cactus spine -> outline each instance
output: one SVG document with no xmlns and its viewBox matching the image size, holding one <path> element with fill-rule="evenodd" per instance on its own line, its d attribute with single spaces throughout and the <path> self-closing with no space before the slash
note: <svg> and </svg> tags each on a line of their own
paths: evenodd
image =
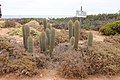
<svg viewBox="0 0 120 80">
<path fill-rule="evenodd" d="M 89 32 L 88 39 L 88 46 L 92 46 L 93 40 L 93 36 L 92 32 Z"/>
<path fill-rule="evenodd" d="M 51 58 L 52 54 L 55 44 L 55 29 L 53 28 L 52 27 L 51 32 L 50 45 L 50 56 Z"/>
<path fill-rule="evenodd" d="M 73 23 L 71 19 L 68 23 L 69 29 L 69 41 L 70 39 L 73 35 Z"/>
<path fill-rule="evenodd" d="M 47 36 L 45 32 L 46 31 L 42 31 L 40 38 L 40 45 L 41 51 L 45 52 L 47 50 L 46 46 L 47 48 Z"/>
<path fill-rule="evenodd" d="M 78 47 L 79 37 L 79 33 L 80 23 L 77 19 L 75 22 L 74 31 L 74 33 L 75 41 L 74 47 L 77 51 Z"/>
<path fill-rule="evenodd" d="M 32 36 L 29 36 L 27 40 L 27 50 L 29 53 L 33 53 L 33 41 Z"/>
<path fill-rule="evenodd" d="M 27 26 L 23 26 L 22 28 L 23 34 L 23 39 L 24 47 L 27 51 L 27 41 L 28 37 L 30 34 L 30 28 Z"/>
<path fill-rule="evenodd" d="M 43 21 L 44 29 L 45 30 L 46 30 L 47 24 L 47 19 L 45 17 Z"/>
<path fill-rule="evenodd" d="M 73 47 L 75 42 L 75 37 L 72 36 L 70 39 L 70 43 Z"/>
</svg>

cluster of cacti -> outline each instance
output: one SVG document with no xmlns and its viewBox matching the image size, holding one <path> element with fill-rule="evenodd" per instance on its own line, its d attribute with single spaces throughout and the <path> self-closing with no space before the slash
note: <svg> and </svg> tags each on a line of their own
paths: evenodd
<svg viewBox="0 0 120 80">
<path fill-rule="evenodd" d="M 24 26 L 22 27 L 23 35 L 23 41 L 24 47 L 29 53 L 33 53 L 33 40 L 31 35 L 30 34 L 30 28 L 28 26 Z"/>
<path fill-rule="evenodd" d="M 49 51 L 51 57 L 55 44 L 55 29 L 51 27 L 51 26 L 48 22 L 47 27 L 41 34 L 40 37 L 40 45 L 41 51 L 46 52 L 46 50 Z"/>
<path fill-rule="evenodd" d="M 33 53 L 33 41 L 32 36 L 29 36 L 27 40 L 27 50 L 29 53 Z"/>
<path fill-rule="evenodd" d="M 93 36 L 92 32 L 89 32 L 88 37 L 88 46 L 92 46 L 93 40 Z"/>
<path fill-rule="evenodd" d="M 27 26 L 23 26 L 22 28 L 23 34 L 23 39 L 24 47 L 27 51 L 27 40 L 30 34 L 30 28 Z"/>
<path fill-rule="evenodd" d="M 77 19 L 73 25 L 73 23 L 71 19 L 68 24 L 69 26 L 69 40 L 72 46 L 73 44 L 74 46 L 74 48 L 77 49 L 78 48 L 79 36 L 80 23 Z"/>
</svg>

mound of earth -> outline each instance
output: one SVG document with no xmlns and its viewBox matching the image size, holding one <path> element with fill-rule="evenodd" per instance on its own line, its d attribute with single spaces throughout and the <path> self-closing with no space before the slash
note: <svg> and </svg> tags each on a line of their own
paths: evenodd
<svg viewBox="0 0 120 80">
<path fill-rule="evenodd" d="M 42 28 L 42 26 L 35 20 L 31 20 L 31 21 L 25 24 L 25 26 L 28 26 L 34 28 L 38 30 L 41 30 Z"/>
</svg>

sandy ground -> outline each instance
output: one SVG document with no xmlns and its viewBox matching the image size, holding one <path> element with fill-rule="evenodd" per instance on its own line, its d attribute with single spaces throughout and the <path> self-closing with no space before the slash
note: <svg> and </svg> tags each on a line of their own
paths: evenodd
<svg viewBox="0 0 120 80">
<path fill-rule="evenodd" d="M 0 80 L 80 80 L 78 79 L 67 79 L 61 78 L 56 75 L 56 70 L 55 69 L 51 70 L 46 70 L 48 69 L 44 70 L 42 71 L 44 72 L 38 71 L 38 74 L 36 76 L 30 77 L 23 77 L 25 76 L 18 77 L 13 74 L 8 74 L 0 77 Z M 85 80 L 120 80 L 120 75 L 116 76 L 110 77 L 109 78 L 104 76 L 90 76 L 86 79 L 82 79 Z M 14 38 L 19 42 L 23 41 L 22 40 L 22 38 L 18 36 L 10 36 L 6 33 L 10 30 L 15 28 L 2 28 L 4 29 L 0 29 L 0 35 L 2 36 Z M 105 36 L 102 36 L 99 32 L 95 31 L 91 31 L 93 33 L 93 35 L 94 39 L 92 40 L 97 41 L 103 41 L 105 38 Z M 87 33 L 90 32 L 90 31 L 86 31 Z"/>
<path fill-rule="evenodd" d="M 93 34 L 93 41 L 104 41 L 104 40 L 106 36 L 101 35 L 101 33 L 97 31 L 86 31 L 87 33 L 92 32 Z"/>
</svg>

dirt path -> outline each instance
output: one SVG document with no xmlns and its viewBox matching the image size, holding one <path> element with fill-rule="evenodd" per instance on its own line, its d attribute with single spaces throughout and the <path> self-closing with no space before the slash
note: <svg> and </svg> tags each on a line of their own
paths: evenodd
<svg viewBox="0 0 120 80">
<path fill-rule="evenodd" d="M 105 37 L 106 36 L 100 35 L 102 34 L 97 31 L 86 31 L 87 33 L 92 32 L 93 34 L 93 40 L 96 41 L 104 41 Z"/>
</svg>

